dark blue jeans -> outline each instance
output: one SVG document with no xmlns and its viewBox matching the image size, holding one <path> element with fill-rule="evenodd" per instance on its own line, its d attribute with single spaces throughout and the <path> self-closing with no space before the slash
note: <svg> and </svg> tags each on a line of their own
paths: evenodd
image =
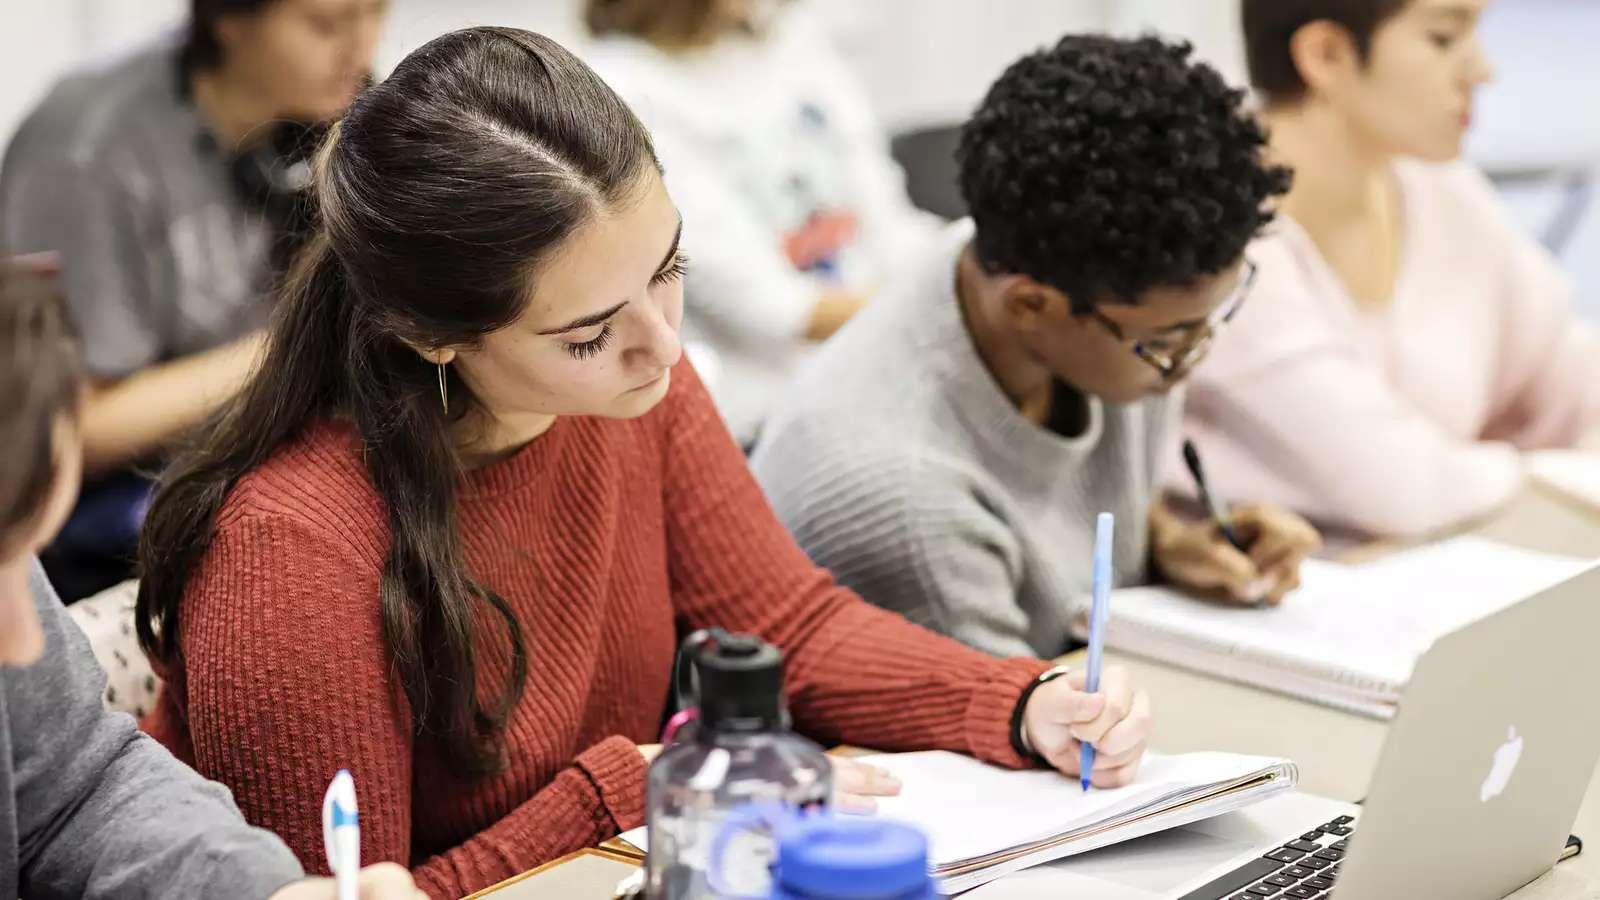
<svg viewBox="0 0 1600 900">
<path fill-rule="evenodd" d="M 41 556 L 48 575 L 63 601 L 67 603 L 89 596 L 133 576 L 138 537 L 154 486 L 149 478 L 131 471 L 125 471 L 85 484 L 75 507 L 61 532 Z"/>
</svg>

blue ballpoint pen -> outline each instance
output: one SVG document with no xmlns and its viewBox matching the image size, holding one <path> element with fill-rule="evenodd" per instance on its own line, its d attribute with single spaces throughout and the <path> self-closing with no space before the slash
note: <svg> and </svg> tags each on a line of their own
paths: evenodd
<svg viewBox="0 0 1600 900">
<path fill-rule="evenodd" d="M 1114 518 L 1113 513 L 1103 512 L 1097 516 L 1092 573 L 1092 602 L 1089 619 L 1088 662 L 1085 688 L 1088 693 L 1098 692 L 1113 576 L 1112 568 L 1113 552 Z M 1081 785 L 1084 792 L 1089 789 L 1095 754 L 1093 746 L 1085 741 L 1080 750 L 1080 769 Z"/>
</svg>

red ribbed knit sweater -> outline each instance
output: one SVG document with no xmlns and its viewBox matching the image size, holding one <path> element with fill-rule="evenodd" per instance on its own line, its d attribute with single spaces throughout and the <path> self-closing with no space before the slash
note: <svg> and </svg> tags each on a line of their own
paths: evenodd
<svg viewBox="0 0 1600 900">
<path fill-rule="evenodd" d="M 333 772 L 346 766 L 358 785 L 363 863 L 390 860 L 408 865 L 431 897 L 458 897 L 643 823 L 645 766 L 635 744 L 655 741 L 678 635 L 711 625 L 760 634 L 786 651 L 789 699 L 797 728 L 816 739 L 890 749 L 945 748 L 1020 766 L 1009 744 L 1009 718 L 1022 687 L 1046 666 L 1037 660 L 994 660 L 862 602 L 810 563 L 775 520 L 692 368 L 677 366 L 667 399 L 639 420 L 564 418 L 513 457 L 463 476 L 459 520 L 473 574 L 504 596 L 519 618 L 532 657 L 526 691 L 505 732 L 507 769 L 479 780 L 452 773 L 426 738 L 413 738 L 412 717 L 382 636 L 376 587 L 389 542 L 383 507 L 361 464 L 353 428 L 318 424 L 236 485 L 217 519 L 215 537 L 183 600 L 179 628 L 183 663 L 147 724 L 152 733 L 200 772 L 229 786 L 248 820 L 281 834 L 308 870 L 326 872 L 320 823 L 320 801 Z M 508 664 L 507 644 L 495 628 L 480 634 L 480 687 L 502 684 Z"/>
</svg>

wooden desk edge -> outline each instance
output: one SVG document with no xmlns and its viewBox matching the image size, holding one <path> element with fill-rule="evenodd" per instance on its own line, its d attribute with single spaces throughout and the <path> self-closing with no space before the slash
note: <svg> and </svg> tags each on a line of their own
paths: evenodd
<svg viewBox="0 0 1600 900">
<path fill-rule="evenodd" d="M 477 892 L 466 896 L 461 900 L 481 900 L 520 881 L 530 878 L 584 856 L 595 856 L 637 867 L 642 864 L 642 856 L 621 853 L 603 848 L 585 848 L 566 855 Z"/>
<path fill-rule="evenodd" d="M 635 863 L 642 863 L 645 854 L 636 847 L 619 836 L 608 839 L 599 845 L 600 850 L 619 856 L 624 857 Z"/>
</svg>

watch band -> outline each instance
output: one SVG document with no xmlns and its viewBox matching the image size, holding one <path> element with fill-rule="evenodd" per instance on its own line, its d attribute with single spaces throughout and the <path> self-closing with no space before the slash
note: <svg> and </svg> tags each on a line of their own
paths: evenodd
<svg viewBox="0 0 1600 900">
<path fill-rule="evenodd" d="M 1051 764 L 1031 747 L 1027 740 L 1024 727 L 1025 712 L 1027 704 L 1035 690 L 1047 683 L 1069 673 L 1071 668 L 1065 665 L 1057 665 L 1046 670 L 1024 687 L 1013 710 L 1010 726 L 1010 741 L 1013 749 L 1020 757 L 1032 761 L 1037 768 L 1052 768 Z"/>
</svg>

